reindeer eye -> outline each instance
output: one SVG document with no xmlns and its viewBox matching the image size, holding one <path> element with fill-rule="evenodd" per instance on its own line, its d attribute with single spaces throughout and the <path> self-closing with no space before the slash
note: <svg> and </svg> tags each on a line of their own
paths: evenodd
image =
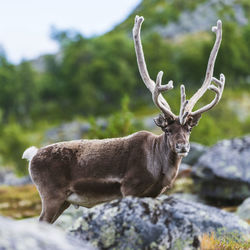
<svg viewBox="0 0 250 250">
<path fill-rule="evenodd" d="M 171 135 L 171 130 L 166 128 L 165 131 L 165 133 L 169 135 L 170 133 Z"/>
</svg>

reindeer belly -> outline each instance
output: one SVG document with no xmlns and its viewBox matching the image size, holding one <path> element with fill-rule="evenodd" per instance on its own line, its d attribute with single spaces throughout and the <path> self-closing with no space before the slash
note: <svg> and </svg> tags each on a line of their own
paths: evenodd
<svg viewBox="0 0 250 250">
<path fill-rule="evenodd" d="M 78 205 L 86 207 L 92 207 L 96 205 L 101 203 L 110 201 L 122 197 L 120 190 L 121 183 L 117 180 L 111 179 L 110 180 L 106 179 L 105 180 L 101 179 L 93 180 L 95 179 L 90 179 L 79 180 L 72 185 L 72 189 L 71 191 L 72 193 L 68 196 L 67 201 L 75 205 Z"/>
<path fill-rule="evenodd" d="M 101 203 L 108 202 L 121 197 L 122 196 L 114 195 L 105 195 L 96 197 L 95 195 L 80 195 L 73 193 L 66 200 L 72 204 L 82 206 L 88 208 L 90 208 L 96 205 Z"/>
</svg>

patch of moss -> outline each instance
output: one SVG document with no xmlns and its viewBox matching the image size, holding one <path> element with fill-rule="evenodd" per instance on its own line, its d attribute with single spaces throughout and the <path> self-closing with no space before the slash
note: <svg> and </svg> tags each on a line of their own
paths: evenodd
<svg viewBox="0 0 250 250">
<path fill-rule="evenodd" d="M 4 216 L 10 217 L 16 219 L 20 219 L 32 217 L 37 216 L 40 214 L 41 208 L 41 203 L 39 195 L 34 185 L 26 185 L 22 186 L 0 186 L 0 214 Z"/>
<path fill-rule="evenodd" d="M 169 194 L 180 193 L 195 193 L 194 190 L 194 183 L 192 179 L 193 178 L 187 177 L 183 177 L 185 178 L 180 178 L 175 180 L 173 187 L 171 189 L 167 190 L 166 194 L 171 195 Z"/>
</svg>

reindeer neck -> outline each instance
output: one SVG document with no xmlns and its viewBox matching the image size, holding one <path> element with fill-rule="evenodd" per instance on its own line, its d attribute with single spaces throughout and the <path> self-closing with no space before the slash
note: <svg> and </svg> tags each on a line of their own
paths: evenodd
<svg viewBox="0 0 250 250">
<path fill-rule="evenodd" d="M 159 157 L 160 155 L 162 169 L 161 170 L 162 173 L 166 174 L 174 169 L 178 169 L 182 159 L 182 157 L 178 156 L 176 153 L 171 150 L 168 140 L 167 135 L 166 136 L 164 132 L 163 134 L 158 137 L 158 151 Z"/>
</svg>

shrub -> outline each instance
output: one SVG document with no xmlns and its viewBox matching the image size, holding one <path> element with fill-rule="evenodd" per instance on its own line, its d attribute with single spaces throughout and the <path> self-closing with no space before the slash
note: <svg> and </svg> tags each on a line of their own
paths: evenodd
<svg viewBox="0 0 250 250">
<path fill-rule="evenodd" d="M 87 137 L 91 139 L 92 138 L 97 138 L 101 139 L 106 138 L 111 138 L 125 136 L 134 132 L 138 130 L 141 124 L 134 122 L 134 117 L 132 113 L 130 112 L 129 107 L 129 99 L 126 95 L 122 100 L 121 105 L 121 110 L 113 114 L 108 118 L 107 126 L 108 127 L 104 128 L 102 126 L 97 124 L 96 120 L 92 117 L 89 120 L 89 121 L 91 125 L 91 129 Z"/>
<path fill-rule="evenodd" d="M 22 127 L 17 123 L 14 121 L 12 121 L 5 124 L 0 124 L 0 133 L 1 139 L 0 144 L 0 148 L 1 164 L 10 167 L 12 167 L 16 174 L 20 175 L 24 175 L 28 174 L 28 172 L 27 161 L 21 159 L 23 153 L 25 149 L 33 144 L 34 144 L 34 138 L 30 136 L 30 134 Z"/>
</svg>

